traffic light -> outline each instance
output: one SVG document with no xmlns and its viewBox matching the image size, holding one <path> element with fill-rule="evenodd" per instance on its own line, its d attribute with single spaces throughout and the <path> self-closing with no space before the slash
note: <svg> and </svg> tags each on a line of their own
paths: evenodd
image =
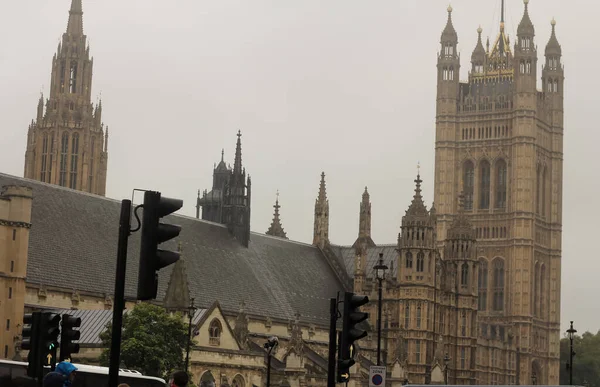
<svg viewBox="0 0 600 387">
<path fill-rule="evenodd" d="M 80 347 L 78 343 L 74 343 L 72 342 L 80 339 L 80 331 L 73 329 L 81 327 L 81 318 L 75 317 L 65 313 L 62 317 L 61 328 L 60 357 L 60 361 L 70 360 L 73 353 L 79 353 Z"/>
<path fill-rule="evenodd" d="M 166 250 L 158 249 L 158 245 L 178 236 L 181 230 L 181 226 L 159 223 L 159 219 L 174 212 L 183 207 L 183 200 L 177 199 L 162 197 L 160 192 L 146 191 L 144 197 L 142 226 L 141 231 L 141 239 L 138 281 L 137 300 L 146 300 L 155 299 L 157 295 L 158 281 L 158 275 L 157 271 L 176 262 L 180 258 L 180 253 Z"/>
<path fill-rule="evenodd" d="M 43 312 L 41 315 L 41 319 L 38 346 L 38 361 L 43 365 L 49 365 L 53 369 L 56 362 L 56 353 L 58 345 L 58 338 L 60 331 L 59 327 L 61 318 L 59 314 L 48 312 Z"/>
<path fill-rule="evenodd" d="M 27 375 L 33 378 L 38 377 L 43 366 L 38 355 L 38 347 L 41 317 L 41 312 L 33 312 L 35 313 L 25 314 L 23 321 L 24 325 L 22 331 L 22 338 L 21 349 L 29 351 L 28 356 L 28 360 Z"/>
<path fill-rule="evenodd" d="M 367 332 L 356 327 L 356 325 L 366 320 L 370 315 L 365 312 L 361 312 L 359 308 L 369 302 L 368 296 L 356 295 L 350 292 L 346 292 L 344 296 L 344 302 L 343 325 L 340 341 L 337 372 L 338 383 L 346 383 L 349 379 L 350 373 L 350 369 L 355 363 L 354 357 L 355 351 L 354 342 L 367 336 Z"/>
</svg>

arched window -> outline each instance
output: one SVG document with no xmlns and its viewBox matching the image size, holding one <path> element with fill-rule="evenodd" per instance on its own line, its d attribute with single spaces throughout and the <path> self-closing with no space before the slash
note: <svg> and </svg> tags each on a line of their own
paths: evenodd
<svg viewBox="0 0 600 387">
<path fill-rule="evenodd" d="M 214 377 L 210 371 L 206 371 L 202 376 L 200 380 L 200 387 L 215 387 L 215 381 Z"/>
<path fill-rule="evenodd" d="M 478 310 L 483 311 L 487 309 L 488 280 L 488 265 L 486 259 L 480 259 L 479 263 L 478 274 Z"/>
<path fill-rule="evenodd" d="M 540 270 L 539 289 L 540 289 L 539 293 L 540 295 L 539 299 L 540 307 L 540 317 L 544 317 L 546 313 L 546 304 L 547 300 L 546 293 L 546 267 L 543 263 Z"/>
<path fill-rule="evenodd" d="M 407 252 L 406 255 L 406 265 L 405 265 L 407 269 L 408 269 L 412 268 L 413 264 L 413 257 L 411 252 Z"/>
<path fill-rule="evenodd" d="M 42 146 L 41 168 L 40 180 L 43 182 L 46 182 L 47 163 L 48 149 L 48 133 L 44 133 L 43 135 Z"/>
<path fill-rule="evenodd" d="M 480 174 L 481 178 L 480 185 L 480 196 L 479 209 L 488 209 L 490 204 L 490 165 L 487 160 L 483 160 L 480 164 Z"/>
<path fill-rule="evenodd" d="M 405 329 L 408 329 L 410 325 L 410 304 L 407 302 L 405 305 L 404 312 L 405 310 Z"/>
<path fill-rule="evenodd" d="M 52 170 L 53 158 L 55 150 L 54 145 L 55 135 L 54 137 L 54 132 L 51 132 L 49 143 L 50 142 L 49 164 L 48 162 L 47 166 L 47 182 L 53 183 L 52 182 Z"/>
<path fill-rule="evenodd" d="M 462 287 L 466 287 L 468 286 L 468 282 L 469 268 L 467 263 L 463 263 L 461 267 L 461 285 Z"/>
<path fill-rule="evenodd" d="M 417 307 L 416 318 L 416 327 L 419 328 L 421 327 L 422 309 L 420 303 Z"/>
<path fill-rule="evenodd" d="M 424 270 L 424 254 L 423 252 L 419 252 L 417 255 L 417 272 L 423 272 Z"/>
<path fill-rule="evenodd" d="M 493 262 L 493 311 L 504 311 L 504 284 L 505 280 L 504 261 L 500 258 L 496 258 Z"/>
<path fill-rule="evenodd" d="M 91 137 L 90 152 L 89 169 L 88 184 L 88 188 L 89 192 L 94 192 L 93 187 L 94 168 L 95 148 L 95 137 L 93 136 Z"/>
<path fill-rule="evenodd" d="M 70 82 L 69 86 L 70 90 L 70 93 L 74 93 L 76 92 L 77 74 L 77 64 L 76 62 L 72 62 L 70 68 Z"/>
<path fill-rule="evenodd" d="M 507 167 L 506 163 L 502 158 L 496 162 L 496 195 L 495 193 L 496 208 L 506 208 L 507 186 Z"/>
<path fill-rule="evenodd" d="M 464 202 L 464 206 L 466 210 L 473 210 L 474 181 L 474 165 L 472 161 L 469 160 L 464 163 L 463 168 L 463 188 Z"/>
<path fill-rule="evenodd" d="M 60 165 L 59 186 L 66 186 L 67 168 L 68 158 L 69 140 L 69 136 L 67 132 L 63 132 L 61 140 L 61 148 Z"/>
<path fill-rule="evenodd" d="M 222 331 L 222 327 L 221 323 L 218 319 L 214 318 L 211 322 L 209 326 L 209 344 L 212 345 L 218 346 L 220 343 L 220 338 Z"/>
<path fill-rule="evenodd" d="M 542 170 L 540 185 L 541 183 L 541 215 L 544 216 L 546 215 L 546 173 L 547 169 L 545 165 Z"/>
<path fill-rule="evenodd" d="M 467 318 L 466 313 L 464 310 L 462 313 L 461 330 L 461 334 L 462 336 L 466 336 L 467 330 Z"/>
<path fill-rule="evenodd" d="M 231 387 L 245 387 L 245 382 L 243 377 L 239 374 L 234 377 Z"/>
<path fill-rule="evenodd" d="M 540 291 L 539 287 L 540 281 L 540 266 L 539 262 L 536 262 L 533 273 L 534 275 L 533 302 L 534 316 L 539 316 L 540 306 L 539 298 L 540 296 Z"/>
<path fill-rule="evenodd" d="M 71 159 L 70 178 L 70 188 L 77 189 L 77 177 L 78 159 L 79 137 L 79 133 L 74 133 L 72 137 Z"/>
<path fill-rule="evenodd" d="M 541 214 L 541 185 L 542 187 L 541 180 L 541 167 L 542 166 L 538 165 L 536 171 L 536 212 L 538 215 Z"/>
</svg>

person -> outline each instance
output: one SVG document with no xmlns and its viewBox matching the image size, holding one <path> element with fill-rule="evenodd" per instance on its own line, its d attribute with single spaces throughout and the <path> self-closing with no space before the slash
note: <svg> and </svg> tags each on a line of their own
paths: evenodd
<svg viewBox="0 0 600 387">
<path fill-rule="evenodd" d="M 174 372 L 169 383 L 170 387 L 187 387 L 188 382 L 189 378 L 187 373 L 183 371 L 177 371 L 175 372 Z"/>
<path fill-rule="evenodd" d="M 67 379 L 64 375 L 58 372 L 54 371 L 49 373 L 44 377 L 43 382 L 43 387 L 64 387 L 65 383 Z"/>
<path fill-rule="evenodd" d="M 63 387 L 67 387 L 71 386 L 75 378 L 77 369 L 73 364 L 69 362 L 63 361 L 56 366 L 55 372 L 60 374 L 64 376 L 64 382 Z"/>
</svg>

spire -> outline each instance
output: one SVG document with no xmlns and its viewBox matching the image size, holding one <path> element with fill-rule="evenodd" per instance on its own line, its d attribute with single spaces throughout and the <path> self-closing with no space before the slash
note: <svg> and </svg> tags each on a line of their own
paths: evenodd
<svg viewBox="0 0 600 387">
<path fill-rule="evenodd" d="M 187 270 L 184 258 L 182 256 L 174 265 L 164 298 L 164 305 L 167 310 L 176 311 L 183 311 L 187 310 L 190 303 L 190 293 L 188 281 Z M 178 244 L 178 252 L 182 254 L 182 244 L 180 240 Z"/>
<path fill-rule="evenodd" d="M 224 148 L 222 148 L 222 153 L 221 162 L 224 162 Z"/>
<path fill-rule="evenodd" d="M 38 102 L 37 113 L 37 123 L 40 124 L 43 117 L 44 104 L 43 93 L 40 93 L 40 98 Z"/>
<path fill-rule="evenodd" d="M 241 130 L 238 130 L 236 148 L 234 164 L 234 171 L 233 169 L 234 174 L 241 174 L 242 172 L 241 148 Z"/>
<path fill-rule="evenodd" d="M 323 172 L 322 171 L 321 178 L 317 203 L 322 204 L 323 204 L 327 201 L 326 190 L 325 177 L 325 173 Z"/>
<path fill-rule="evenodd" d="M 441 40 L 442 45 L 444 42 L 449 43 L 457 43 L 458 41 L 458 37 L 455 29 L 453 26 L 451 14 L 452 14 L 453 9 L 451 5 L 449 5 L 447 9 L 448 13 L 448 16 L 447 23 L 442 33 Z"/>
<path fill-rule="evenodd" d="M 556 55 L 560 56 L 562 54 L 562 50 L 560 45 L 557 39 L 555 31 L 556 22 L 554 18 L 553 18 L 551 22 L 552 29 L 551 36 L 545 50 L 545 55 L 548 56 L 552 55 Z"/>
<path fill-rule="evenodd" d="M 83 35 L 83 21 L 82 0 L 72 0 L 71 5 L 69 12 L 69 17 L 67 29 L 66 34 L 74 36 L 79 36 Z"/>
<path fill-rule="evenodd" d="M 325 177 L 325 173 L 322 171 L 318 197 L 315 202 L 314 225 L 314 233 L 313 244 L 323 248 L 328 241 L 328 237 L 329 221 L 328 217 L 329 213 L 329 207 L 326 192 Z"/>
<path fill-rule="evenodd" d="M 274 206 L 274 211 L 273 220 L 269 228 L 266 233 L 266 235 L 276 236 L 281 238 L 288 239 L 284 230 L 281 224 L 279 210 L 280 206 L 278 201 L 279 195 L 279 191 L 277 191 L 276 196 L 276 201 Z"/>
<path fill-rule="evenodd" d="M 529 0 L 523 0 L 525 6 L 524 9 L 524 14 L 520 23 L 517 30 L 517 36 L 523 36 L 534 37 L 535 33 L 534 27 L 529 15 L 528 10 L 528 6 Z"/>
<path fill-rule="evenodd" d="M 358 237 L 353 246 L 355 249 L 360 247 L 361 250 L 370 247 L 374 247 L 376 246 L 371 237 L 371 207 L 370 196 L 366 186 L 362 196 L 362 200 L 360 204 L 359 223 L 359 228 Z"/>
<path fill-rule="evenodd" d="M 415 193 L 412 201 L 403 218 L 403 225 L 406 223 L 422 222 L 424 224 L 429 221 L 429 212 L 423 202 L 423 199 L 421 193 L 421 185 L 422 181 L 420 177 L 420 171 L 418 171 L 417 178 L 414 180 L 415 184 Z"/>
<path fill-rule="evenodd" d="M 472 62 L 480 62 L 484 60 L 485 60 L 486 51 L 485 50 L 482 41 L 482 29 L 480 25 L 477 30 L 478 36 L 478 40 L 475 48 L 472 54 Z"/>
</svg>

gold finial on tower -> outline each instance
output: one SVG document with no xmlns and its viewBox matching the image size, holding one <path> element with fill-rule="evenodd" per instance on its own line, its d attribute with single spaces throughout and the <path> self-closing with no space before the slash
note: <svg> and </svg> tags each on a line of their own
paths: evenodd
<svg viewBox="0 0 600 387">
<path fill-rule="evenodd" d="M 454 10 L 453 9 L 451 5 L 450 3 L 447 9 L 448 13 L 450 13 Z"/>
<path fill-rule="evenodd" d="M 418 161 L 417 166 L 417 172 L 420 177 L 420 161 Z"/>
<path fill-rule="evenodd" d="M 554 17 L 553 18 L 551 22 L 551 25 L 554 26 L 556 25 L 556 21 Z"/>
</svg>

